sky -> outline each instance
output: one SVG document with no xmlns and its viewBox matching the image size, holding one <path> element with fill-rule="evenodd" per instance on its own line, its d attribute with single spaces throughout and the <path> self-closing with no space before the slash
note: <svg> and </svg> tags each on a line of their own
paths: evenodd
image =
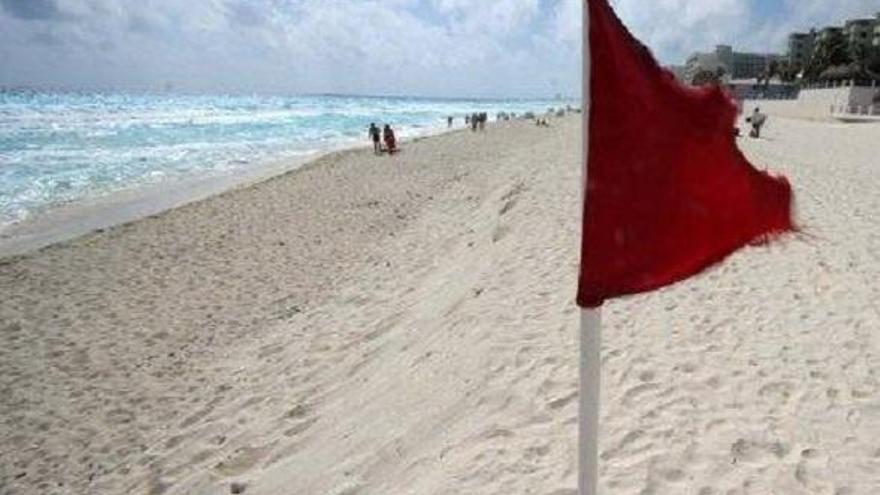
<svg viewBox="0 0 880 495">
<path fill-rule="evenodd" d="M 179 91 L 290 94 L 325 93 L 475 97 L 541 97 L 578 95 L 580 86 L 581 0 L 0 0 L 0 86 L 87 89 L 159 90 L 172 88 Z M 612 0 L 616 10 L 634 34 L 644 41 L 664 64 L 681 64 L 689 53 L 723 43 L 754 51 L 783 51 L 788 32 L 837 23 L 847 18 L 872 16 L 880 11 L 880 0 Z"/>
</svg>

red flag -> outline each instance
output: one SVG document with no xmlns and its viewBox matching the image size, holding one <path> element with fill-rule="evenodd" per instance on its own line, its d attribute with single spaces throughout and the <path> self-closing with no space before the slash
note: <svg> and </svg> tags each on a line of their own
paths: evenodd
<svg viewBox="0 0 880 495">
<path fill-rule="evenodd" d="M 733 101 L 720 87 L 688 88 L 678 82 L 671 73 L 661 68 L 646 48 L 629 33 L 605 0 L 588 0 L 590 66 L 589 108 L 587 178 L 578 302 L 583 307 L 598 307 L 607 298 L 651 290 L 685 279 L 718 262 L 746 244 L 794 229 L 790 211 L 793 198 L 788 180 L 772 177 L 754 168 L 736 147 L 734 128 L 737 110 Z"/>
</svg>

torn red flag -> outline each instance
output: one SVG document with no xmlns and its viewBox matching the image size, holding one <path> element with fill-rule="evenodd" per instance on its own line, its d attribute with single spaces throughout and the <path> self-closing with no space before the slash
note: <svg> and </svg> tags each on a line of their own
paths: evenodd
<svg viewBox="0 0 880 495">
<path fill-rule="evenodd" d="M 587 175 L 578 302 L 583 307 L 597 307 L 609 298 L 652 290 L 683 280 L 720 261 L 746 244 L 793 229 L 791 186 L 785 178 L 776 178 L 754 168 L 737 148 L 734 131 L 737 109 L 733 100 L 718 86 L 697 88 L 685 87 L 656 62 L 648 50 L 627 31 L 606 0 L 588 0 L 589 20 L 588 54 L 585 77 L 589 77 L 587 138 Z"/>
</svg>

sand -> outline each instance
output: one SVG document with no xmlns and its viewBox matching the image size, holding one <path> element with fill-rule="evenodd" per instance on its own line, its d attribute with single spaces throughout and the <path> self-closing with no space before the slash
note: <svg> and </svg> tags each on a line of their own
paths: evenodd
<svg viewBox="0 0 880 495">
<path fill-rule="evenodd" d="M 573 117 L 554 120 L 548 130 L 520 122 L 491 127 L 483 133 L 458 132 L 407 143 L 404 153 L 390 159 L 362 150 L 333 153 L 298 171 L 145 219 L 0 262 L 0 493 L 220 494 L 243 489 L 246 494 L 576 494 L 577 310 L 572 303 L 577 269 L 580 121 Z M 798 192 L 799 220 L 806 232 L 770 246 L 746 249 L 703 276 L 655 293 L 611 302 L 604 310 L 601 484 L 605 494 L 868 494 L 880 492 L 880 312 L 877 305 L 880 269 L 880 195 L 876 194 L 878 127 L 770 119 L 763 139 L 739 141 L 756 164 L 789 174 Z"/>
</svg>

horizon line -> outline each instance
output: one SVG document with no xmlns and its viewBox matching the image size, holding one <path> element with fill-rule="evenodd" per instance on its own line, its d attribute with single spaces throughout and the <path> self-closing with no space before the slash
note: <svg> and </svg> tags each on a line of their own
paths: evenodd
<svg viewBox="0 0 880 495">
<path fill-rule="evenodd" d="M 457 100 L 486 101 L 517 100 L 523 101 L 532 100 L 581 100 L 581 96 L 574 96 L 561 93 L 551 96 L 476 96 L 472 95 L 452 96 L 431 96 L 419 94 L 376 94 L 333 92 L 310 92 L 248 91 L 244 90 L 222 91 L 207 91 L 153 88 L 139 88 L 85 87 L 38 85 L 12 85 L 0 84 L 0 93 L 15 92 L 54 93 L 139 94 L 162 95 L 199 96 L 249 96 L 294 98 L 299 97 L 365 98 L 374 99 L 390 98 L 399 99 L 446 100 L 453 101 Z"/>
</svg>

